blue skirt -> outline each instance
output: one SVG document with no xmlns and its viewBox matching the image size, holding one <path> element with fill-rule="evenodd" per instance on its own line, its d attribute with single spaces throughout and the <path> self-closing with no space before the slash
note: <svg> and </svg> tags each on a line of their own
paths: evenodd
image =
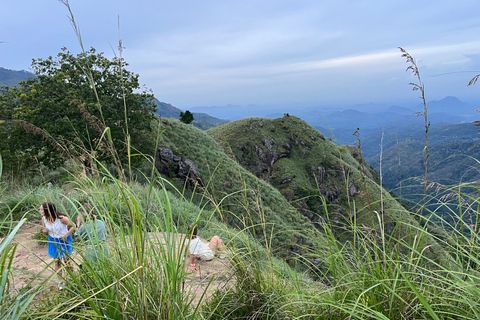
<svg viewBox="0 0 480 320">
<path fill-rule="evenodd" d="M 48 238 L 48 255 L 53 258 L 56 259 L 61 259 L 70 256 L 73 251 L 73 244 L 72 237 L 70 234 L 65 242 L 60 238 L 54 238 L 50 236 Z"/>
</svg>

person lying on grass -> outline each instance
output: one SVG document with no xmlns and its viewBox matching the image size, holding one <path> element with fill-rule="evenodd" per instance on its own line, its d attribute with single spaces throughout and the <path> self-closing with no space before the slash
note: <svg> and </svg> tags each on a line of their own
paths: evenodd
<svg viewBox="0 0 480 320">
<path fill-rule="evenodd" d="M 188 229 L 189 229 L 188 233 L 190 237 L 189 243 L 190 261 L 190 267 L 192 271 L 196 271 L 195 258 L 208 261 L 213 259 L 217 254 L 220 259 L 224 259 L 228 252 L 222 239 L 217 236 L 213 236 L 209 242 L 205 243 L 197 236 L 198 232 L 198 228 L 197 225 L 191 224 Z"/>
</svg>

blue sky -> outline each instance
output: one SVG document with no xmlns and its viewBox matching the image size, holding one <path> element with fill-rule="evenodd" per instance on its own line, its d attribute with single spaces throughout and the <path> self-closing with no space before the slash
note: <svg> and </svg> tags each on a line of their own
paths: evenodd
<svg viewBox="0 0 480 320">
<path fill-rule="evenodd" d="M 416 101 L 418 94 L 407 84 L 415 79 L 405 70 L 407 66 L 397 47 L 401 46 L 416 58 L 426 90 L 427 99 L 436 101 L 450 94 L 468 102 L 476 100 L 480 92 L 480 83 L 473 87 L 466 87 L 469 80 L 480 71 L 480 0 L 395 1 L 367 0 L 351 1 L 296 1 L 272 0 L 212 1 L 208 0 L 184 1 L 70 0 L 70 5 L 81 30 L 84 46 L 93 47 L 111 57 L 120 37 L 125 48 L 123 53 L 130 70 L 140 74 L 141 83 L 152 89 L 158 99 L 182 108 L 231 104 L 304 107 L 334 104 L 359 104 L 373 102 L 399 104 Z M 65 46 L 76 54 L 81 50 L 70 23 L 66 7 L 56 0 L 3 0 L 0 12 L 0 67 L 27 71 L 33 58 L 43 58 L 56 54 Z"/>
</svg>

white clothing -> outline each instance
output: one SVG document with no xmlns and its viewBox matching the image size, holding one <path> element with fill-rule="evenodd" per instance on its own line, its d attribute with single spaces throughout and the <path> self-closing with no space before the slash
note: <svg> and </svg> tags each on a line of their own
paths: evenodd
<svg viewBox="0 0 480 320">
<path fill-rule="evenodd" d="M 209 243 L 203 243 L 198 237 L 190 240 L 189 249 L 191 254 L 198 258 L 202 260 L 210 260 L 214 259 L 214 253 L 211 248 L 208 247 Z"/>
<path fill-rule="evenodd" d="M 45 226 L 45 227 L 48 231 L 49 235 L 53 238 L 60 238 L 67 234 L 68 232 L 68 226 L 62 223 L 60 219 L 56 219 L 52 224 L 43 217 L 42 218 L 44 222 Z"/>
</svg>

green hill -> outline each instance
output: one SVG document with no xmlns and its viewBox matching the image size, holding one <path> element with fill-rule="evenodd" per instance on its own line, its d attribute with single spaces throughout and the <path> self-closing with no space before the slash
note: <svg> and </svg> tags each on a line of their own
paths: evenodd
<svg viewBox="0 0 480 320">
<path fill-rule="evenodd" d="M 375 171 L 367 166 L 363 170 L 359 150 L 349 146 L 338 147 L 301 119 L 291 116 L 276 119 L 250 118 L 228 123 L 204 132 L 176 121 L 164 121 L 165 130 L 160 146 L 168 149 L 171 155 L 157 156 L 157 168 L 171 179 L 176 185 L 192 187 L 191 180 L 199 182 L 198 193 L 219 203 L 219 220 L 238 228 L 245 228 L 238 224 L 239 219 L 255 224 L 264 221 L 275 224 L 274 246 L 281 257 L 291 257 L 299 245 L 311 245 L 316 258 L 323 259 L 321 252 L 324 228 L 328 225 L 340 241 L 352 240 L 354 225 L 376 232 L 382 228 L 395 238 L 413 236 L 411 227 L 419 226 L 408 211 L 379 186 Z M 181 159 L 189 159 L 196 165 L 188 168 L 189 174 L 197 169 L 199 173 L 180 175 Z M 263 230 L 255 230 L 256 235 L 262 238 Z M 434 246 L 426 250 L 432 252 Z M 304 248 L 304 254 L 310 251 Z M 433 244 L 432 239 L 426 239 Z"/>
<path fill-rule="evenodd" d="M 307 218 L 298 214 L 297 210 L 271 185 L 256 177 L 227 156 L 220 144 L 202 130 L 173 119 L 164 119 L 161 127 L 166 131 L 161 135 L 160 147 L 157 157 L 157 169 L 165 175 L 176 186 L 192 190 L 196 187 L 195 193 L 197 203 L 202 206 L 209 202 L 218 203 L 217 219 L 239 230 L 250 230 L 259 240 L 264 239 L 264 231 L 260 225 L 262 221 L 267 223 L 268 228 L 267 232 L 273 234 L 273 250 L 277 256 L 287 258 L 293 256 L 292 245 L 306 243 L 306 239 L 311 239 L 311 249 L 306 250 L 296 248 L 295 254 L 300 253 L 307 254 L 308 250 L 316 252 L 315 256 L 322 259 L 322 245 L 324 241 L 320 232 L 311 224 Z"/>
<path fill-rule="evenodd" d="M 23 70 L 21 71 L 7 69 L 0 67 L 0 86 L 13 86 L 18 84 L 18 82 L 25 80 L 29 77 L 34 78 L 32 77 L 36 77 L 34 74 Z"/>
<path fill-rule="evenodd" d="M 293 116 L 287 116 L 277 119 L 251 118 L 237 121 L 206 131 L 221 144 L 229 155 L 249 171 L 278 189 L 282 194 L 297 210 L 314 224 L 319 225 L 326 219 L 333 219 L 342 229 L 350 224 L 354 216 L 362 223 L 371 226 L 375 224 L 373 211 L 381 212 L 380 195 L 383 191 L 384 198 L 389 198 L 389 194 L 380 188 L 376 172 L 371 168 L 361 164 L 362 158 L 357 149 L 348 146 L 338 147 L 303 120 Z M 383 201 L 384 210 L 387 214 L 385 221 L 392 223 L 409 214 L 394 200 Z"/>
</svg>

